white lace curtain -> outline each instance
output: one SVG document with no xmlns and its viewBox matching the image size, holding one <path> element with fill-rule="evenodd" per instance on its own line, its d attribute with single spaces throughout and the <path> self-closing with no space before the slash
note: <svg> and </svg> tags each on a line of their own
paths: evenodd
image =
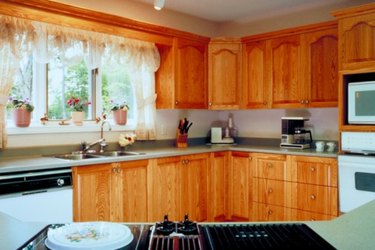
<svg viewBox="0 0 375 250">
<path fill-rule="evenodd" d="M 155 87 L 154 72 L 158 69 L 160 62 L 160 57 L 157 49 L 154 44 L 127 38 L 71 28 L 12 17 L 0 15 L 0 48 L 2 63 L 0 66 L 0 143 L 0 149 L 6 145 L 5 120 L 5 107 L 9 92 L 12 86 L 13 78 L 18 67 L 20 58 L 24 55 L 33 53 L 36 61 L 40 63 L 48 63 L 54 56 L 58 55 L 62 62 L 67 65 L 76 63 L 84 59 L 90 69 L 100 66 L 101 54 L 105 48 L 110 48 L 113 53 L 120 55 L 126 59 L 119 63 L 125 67 L 132 69 L 132 81 L 136 90 L 137 102 L 137 127 L 136 132 L 140 140 L 155 139 Z M 74 55 L 69 51 L 74 48 L 83 52 L 80 54 L 74 53 Z M 88 53 L 90 49 L 92 53 Z"/>
</svg>

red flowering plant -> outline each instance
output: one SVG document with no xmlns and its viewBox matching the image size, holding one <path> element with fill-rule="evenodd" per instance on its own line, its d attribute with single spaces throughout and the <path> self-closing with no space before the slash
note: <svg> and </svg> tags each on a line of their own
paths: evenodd
<svg viewBox="0 0 375 250">
<path fill-rule="evenodd" d="M 81 101 L 80 98 L 72 96 L 72 98 L 71 96 L 67 102 L 67 103 L 70 107 L 72 111 L 76 111 L 81 112 L 85 109 L 84 108 L 91 104 L 91 102 L 89 102 Z"/>
</svg>

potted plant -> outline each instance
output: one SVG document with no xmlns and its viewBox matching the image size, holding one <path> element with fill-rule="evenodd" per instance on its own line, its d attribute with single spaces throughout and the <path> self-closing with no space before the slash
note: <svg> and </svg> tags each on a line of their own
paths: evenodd
<svg viewBox="0 0 375 250">
<path fill-rule="evenodd" d="M 10 96 L 8 104 L 8 108 L 12 108 L 13 110 L 13 119 L 16 127 L 27 127 L 30 125 L 31 119 L 31 113 L 34 109 L 34 106 L 31 104 L 29 99 L 27 98 L 23 100 L 15 99 L 11 97 Z"/>
<path fill-rule="evenodd" d="M 71 96 L 67 102 L 71 109 L 71 118 L 74 124 L 78 126 L 80 126 L 83 124 L 84 116 L 84 108 L 91 104 L 90 102 L 86 102 L 79 99 L 81 98 Z"/>
<path fill-rule="evenodd" d="M 121 104 L 115 104 L 111 109 L 111 110 L 113 113 L 113 117 L 116 123 L 116 124 L 121 125 L 126 125 L 127 121 L 127 112 L 129 109 L 128 103 L 124 102 Z"/>
</svg>

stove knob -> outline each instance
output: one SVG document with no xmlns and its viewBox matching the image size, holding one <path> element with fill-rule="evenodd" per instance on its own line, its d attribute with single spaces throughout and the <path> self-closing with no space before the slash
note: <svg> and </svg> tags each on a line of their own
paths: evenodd
<svg viewBox="0 0 375 250">
<path fill-rule="evenodd" d="M 59 186 L 63 186 L 65 183 L 64 179 L 59 178 L 58 180 L 57 178 L 57 185 Z"/>
</svg>

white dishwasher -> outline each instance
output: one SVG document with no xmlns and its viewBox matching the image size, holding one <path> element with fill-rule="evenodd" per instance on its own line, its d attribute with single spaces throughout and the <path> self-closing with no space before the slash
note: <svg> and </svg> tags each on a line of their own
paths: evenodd
<svg viewBox="0 0 375 250">
<path fill-rule="evenodd" d="M 73 222 L 73 203 L 72 180 L 72 173 L 71 168 L 57 169 L 6 173 L 0 174 L 0 211 L 13 217 L 21 221 L 30 222 L 63 223 Z"/>
</svg>

